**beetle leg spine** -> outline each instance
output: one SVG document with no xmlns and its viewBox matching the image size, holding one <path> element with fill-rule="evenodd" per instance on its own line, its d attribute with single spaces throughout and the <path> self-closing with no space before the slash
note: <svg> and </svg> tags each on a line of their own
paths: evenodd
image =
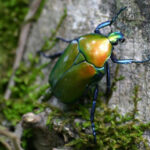
<svg viewBox="0 0 150 150">
<path fill-rule="evenodd" d="M 111 59 L 114 63 L 121 64 L 125 64 L 138 63 L 142 63 L 149 62 L 150 61 L 150 57 L 147 59 L 146 60 L 138 61 L 131 59 L 120 59 L 120 60 L 116 58 L 116 56 L 112 51 Z"/>
</svg>

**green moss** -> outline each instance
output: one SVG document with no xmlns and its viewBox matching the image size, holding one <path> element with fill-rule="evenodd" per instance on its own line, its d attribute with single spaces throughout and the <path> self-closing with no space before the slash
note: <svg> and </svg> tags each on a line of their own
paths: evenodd
<svg viewBox="0 0 150 150">
<path fill-rule="evenodd" d="M 46 93 L 46 91 L 49 87 L 49 86 L 48 82 L 46 85 L 42 85 L 36 81 L 41 80 L 45 77 L 42 71 L 43 68 L 48 67 L 49 63 L 44 64 L 38 67 L 36 66 L 39 62 L 39 58 L 37 56 L 33 58 L 32 54 L 28 54 L 28 65 L 26 65 L 23 61 L 20 65 L 15 74 L 14 81 L 15 79 L 15 86 L 11 87 L 11 92 L 12 92 L 11 96 L 9 100 L 5 100 L 4 97 L 4 93 L 5 89 L 10 77 L 11 77 L 11 71 L 7 71 L 4 76 L 0 82 L 0 111 L 2 116 L 3 114 L 4 119 L 6 119 L 13 125 L 14 125 L 21 120 L 22 115 L 28 112 L 33 112 L 38 113 L 44 110 L 45 107 L 49 107 L 44 103 L 40 104 L 40 103 L 36 101 L 43 95 L 45 95 L 44 100 L 50 98 L 50 92 Z M 64 13 L 60 19 L 56 28 L 49 39 L 51 43 L 55 42 L 56 45 L 56 32 L 57 32 L 66 16 L 66 10 L 64 10 Z M 45 6 L 43 1 L 40 9 L 41 12 L 41 7 Z M 18 4 L 15 0 L 14 2 L 16 2 L 14 7 Z M 36 16 L 40 15 L 38 13 Z"/>
<path fill-rule="evenodd" d="M 38 9 L 32 19 L 31 17 L 28 21 L 27 19 L 27 22 L 24 23 L 26 23 L 32 21 L 36 22 L 40 16 L 45 4 L 46 0 L 42 0 Z"/>
<path fill-rule="evenodd" d="M 133 94 L 134 94 L 132 98 L 133 98 L 134 106 L 133 112 L 133 116 L 134 120 L 136 116 L 138 113 L 137 105 L 139 100 L 140 102 L 141 98 L 138 97 L 139 86 L 137 84 L 134 89 Z"/>
<path fill-rule="evenodd" d="M 76 130 L 79 134 L 80 138 L 73 139 L 72 141 L 65 145 L 74 147 L 74 149 L 83 149 L 81 150 L 91 149 L 100 150 L 98 149 L 105 150 L 130 150 L 130 149 L 134 150 L 138 150 L 139 146 L 139 143 L 143 143 L 143 144 L 147 150 L 149 148 L 146 141 L 143 137 L 143 134 L 145 130 L 150 129 L 150 123 L 145 124 L 139 121 L 135 121 L 132 114 L 128 113 L 127 114 L 123 116 L 119 113 L 118 109 L 112 109 L 108 108 L 105 104 L 101 104 L 100 107 L 101 111 L 96 111 L 95 118 L 95 123 L 97 134 L 97 142 L 96 146 L 93 142 L 93 135 L 91 134 L 85 134 L 82 128 L 86 129 L 90 129 L 91 125 L 89 119 L 86 119 L 86 123 L 80 124 L 75 125 L 77 126 L 72 125 Z M 85 121 L 85 118 L 90 116 L 90 115 L 89 111 L 88 113 L 87 111 L 85 116 L 81 115 Z M 78 114 L 79 115 L 83 113 L 81 108 L 77 112 L 73 112 Z M 70 123 L 74 121 L 69 121 Z"/>
<path fill-rule="evenodd" d="M 19 32 L 20 27 L 28 10 L 28 0 L 13 0 L 9 1 L 0 1 L 0 35 L 1 35 L 0 40 L 1 45 L 0 46 L 0 50 L 3 51 L 9 51 L 16 47 L 18 38 Z"/>
<path fill-rule="evenodd" d="M 33 134 L 32 129 L 25 129 L 24 131 L 23 129 L 22 141 L 21 146 L 25 149 L 23 150 L 34 149 L 33 144 L 32 146 L 30 141 L 32 140 L 33 136 Z"/>
<path fill-rule="evenodd" d="M 7 72 L 5 72 L 9 69 L 10 69 L 12 62 L 14 58 L 15 51 L 14 51 L 17 45 L 19 36 L 20 29 L 25 16 L 27 13 L 29 8 L 28 7 L 29 1 L 27 0 L 13 0 L 9 1 L 0 1 L 0 40 L 0 62 L 0 73 L 1 71 L 0 77 L 1 79 L 6 76 Z M 6 71 L 4 71 L 5 69 Z"/>
<path fill-rule="evenodd" d="M 8 71 L 10 75 L 10 73 L 14 59 L 15 55 L 15 51 L 18 44 L 19 35 L 23 24 L 33 20 L 36 21 L 40 15 L 42 9 L 46 0 L 42 0 L 42 1 L 39 8 L 34 16 L 30 20 L 26 20 L 27 22 L 25 22 L 25 18 L 26 15 L 29 9 L 29 0 L 12 0 L 10 1 L 0 1 L 0 36 L 0 57 L 0 73 L 1 71 L 0 78 L 0 92 L 4 93 L 5 90 L 7 86 L 9 76 L 10 77 L 8 74 Z"/>
<path fill-rule="evenodd" d="M 18 69 L 15 75 L 15 84 L 17 84 L 13 87 L 11 87 L 12 93 L 12 95 L 10 99 L 8 100 L 4 100 L 2 101 L 3 105 L 1 109 L 2 114 L 3 113 L 7 120 L 12 121 L 10 122 L 14 125 L 19 121 L 20 121 L 22 115 L 28 112 L 30 112 L 34 110 L 34 109 L 38 107 L 42 110 L 43 106 L 38 104 L 37 101 L 39 98 L 45 91 L 49 86 L 48 84 L 41 86 L 40 84 L 36 83 L 37 79 L 37 78 L 41 77 L 41 79 L 45 77 L 44 76 L 41 69 L 47 66 L 47 64 L 45 64 L 39 67 L 34 67 L 37 63 L 37 59 L 33 58 L 30 62 L 31 65 L 30 66 L 26 66 L 26 65 L 22 63 Z M 31 60 L 31 55 L 30 58 Z"/>
<path fill-rule="evenodd" d="M 46 40 L 41 50 L 44 51 L 52 49 L 56 44 L 58 41 L 56 38 L 56 34 L 63 23 L 65 19 L 67 16 L 67 9 L 65 8 L 63 13 L 54 31 L 53 29 L 51 32 L 52 33 L 50 37 Z"/>
<path fill-rule="evenodd" d="M 97 144 L 93 144 L 93 137 L 92 133 L 90 134 L 84 132 L 87 130 L 91 130 L 90 115 L 90 110 L 92 103 L 88 104 L 80 105 L 82 104 L 76 104 L 71 108 L 67 111 L 63 112 L 58 111 L 54 111 L 50 114 L 49 119 L 50 119 L 48 123 L 51 125 L 51 130 L 53 130 L 53 125 L 52 120 L 57 117 L 62 118 L 63 123 L 63 126 L 67 125 L 67 124 L 72 127 L 75 132 L 79 135 L 79 138 L 71 138 L 70 142 L 65 145 L 71 147 L 76 150 L 80 149 L 85 150 L 89 149 L 100 150 L 138 150 L 140 145 L 143 145 L 145 148 L 147 150 L 150 148 L 147 143 L 147 140 L 143 138 L 143 134 L 145 130 L 149 130 L 150 128 L 150 122 L 148 123 L 144 123 L 137 119 L 135 119 L 135 115 L 136 115 L 138 111 L 137 108 L 137 104 L 139 99 L 138 94 L 138 86 L 135 86 L 134 90 L 133 91 L 133 97 L 134 107 L 132 112 L 129 112 L 124 115 L 120 115 L 118 108 L 113 109 L 109 108 L 106 104 L 101 101 L 99 96 L 97 102 L 97 106 L 98 108 L 95 113 L 95 124 L 97 135 Z M 84 121 L 80 122 L 76 122 L 75 124 L 75 118 L 80 118 Z"/>
<path fill-rule="evenodd" d="M 7 150 L 5 146 L 0 142 L 0 150 Z"/>
</svg>

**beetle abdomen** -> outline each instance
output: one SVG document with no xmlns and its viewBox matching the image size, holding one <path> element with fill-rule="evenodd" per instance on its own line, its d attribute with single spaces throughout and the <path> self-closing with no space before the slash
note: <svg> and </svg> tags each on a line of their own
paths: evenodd
<svg viewBox="0 0 150 150">
<path fill-rule="evenodd" d="M 76 65 L 74 65 L 66 72 L 65 72 L 61 78 L 62 79 L 58 81 L 56 85 L 53 89 L 53 91 L 56 97 L 60 99 L 61 99 L 62 102 L 67 103 L 71 103 L 73 102 L 82 95 L 85 89 L 87 84 L 89 84 L 91 80 L 96 73 L 96 70 L 94 66 L 90 64 L 85 61 L 86 62 L 82 62 Z"/>
</svg>

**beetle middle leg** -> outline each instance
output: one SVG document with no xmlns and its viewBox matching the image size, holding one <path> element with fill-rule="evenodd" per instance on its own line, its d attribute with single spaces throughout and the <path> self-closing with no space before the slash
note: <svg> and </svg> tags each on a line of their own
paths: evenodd
<svg viewBox="0 0 150 150">
<path fill-rule="evenodd" d="M 44 57 L 46 58 L 53 59 L 54 59 L 62 55 L 64 53 L 62 52 L 58 52 L 54 54 L 50 55 L 46 55 L 44 52 L 40 51 L 36 52 L 38 53 Z M 67 43 L 70 43 L 74 40 L 67 40 L 60 37 L 56 37 L 57 40 L 60 40 Z"/>
<path fill-rule="evenodd" d="M 147 59 L 141 61 L 137 61 L 132 59 L 119 59 L 121 60 L 117 59 L 116 55 L 112 52 L 111 59 L 114 63 L 121 64 L 125 64 L 138 63 L 144 63 L 150 61 L 150 57 Z"/>
<path fill-rule="evenodd" d="M 94 143 L 96 143 L 96 134 L 94 120 L 94 116 L 95 112 L 96 102 L 98 95 L 98 86 L 97 84 L 94 91 L 93 100 L 92 107 L 90 117 L 92 129 L 93 134 L 94 138 Z"/>
</svg>

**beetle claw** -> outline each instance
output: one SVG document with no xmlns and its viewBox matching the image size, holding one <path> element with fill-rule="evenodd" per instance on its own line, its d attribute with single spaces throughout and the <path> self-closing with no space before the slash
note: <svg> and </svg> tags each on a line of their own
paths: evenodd
<svg viewBox="0 0 150 150">
<path fill-rule="evenodd" d="M 119 41 L 122 43 L 125 41 L 125 38 L 124 38 Z"/>
</svg>

